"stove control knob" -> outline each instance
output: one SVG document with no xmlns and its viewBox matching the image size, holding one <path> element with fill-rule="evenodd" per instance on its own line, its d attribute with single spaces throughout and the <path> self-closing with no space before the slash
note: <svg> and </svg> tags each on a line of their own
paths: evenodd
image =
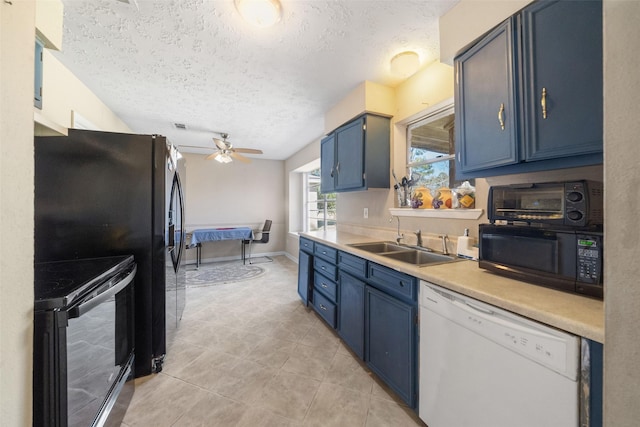
<svg viewBox="0 0 640 427">
<path fill-rule="evenodd" d="M 583 214 L 579 211 L 571 211 L 567 213 L 567 217 L 571 220 L 574 221 L 578 221 L 582 219 L 583 218 Z"/>
</svg>

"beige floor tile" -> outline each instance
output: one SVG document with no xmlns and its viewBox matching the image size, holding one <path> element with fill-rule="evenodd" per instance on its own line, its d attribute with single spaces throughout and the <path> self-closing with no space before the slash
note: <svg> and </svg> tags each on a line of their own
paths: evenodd
<svg viewBox="0 0 640 427">
<path fill-rule="evenodd" d="M 320 382 L 311 378 L 298 375 L 286 372 L 280 371 L 280 373 L 266 384 L 260 396 L 255 400 L 254 405 L 258 407 L 263 407 L 281 416 L 297 421 L 302 421 L 307 412 L 312 400 L 317 392 Z"/>
<path fill-rule="evenodd" d="M 269 338 L 264 340 L 249 353 L 246 357 L 246 359 L 251 360 L 269 368 L 280 369 L 289 358 L 294 351 L 297 345 L 295 342 L 277 339 L 275 338 Z"/>
<path fill-rule="evenodd" d="M 372 377 L 373 375 L 366 367 L 352 356 L 337 353 L 332 362 L 324 379 L 324 382 L 341 386 L 367 395 L 371 394 L 374 381 Z"/>
<path fill-rule="evenodd" d="M 398 427 L 421 426 L 426 426 L 419 418 L 416 413 L 407 407 L 388 400 L 372 397 L 369 405 L 369 409 L 366 422 L 366 427 L 387 427 L 391 426 Z"/>
<path fill-rule="evenodd" d="M 155 374 L 142 381 L 136 380 L 136 390 L 124 419 L 124 423 L 132 427 L 137 426 L 145 427 L 149 426 L 160 427 L 173 425 L 182 415 L 190 410 L 192 406 L 207 395 L 206 391 L 164 374 Z"/>
<path fill-rule="evenodd" d="M 313 401 L 310 409 L 303 422 L 304 426 L 328 427 L 357 426 L 363 426 L 366 420 L 370 396 L 340 386 L 324 383 L 322 383 Z"/>
<path fill-rule="evenodd" d="M 279 372 L 275 369 L 270 369 L 249 360 L 242 360 L 230 370 L 219 370 L 220 375 L 208 384 L 207 388 L 223 396 L 245 403 L 252 403 L 261 395 L 266 384 Z"/>
<path fill-rule="evenodd" d="M 328 370 L 331 364 L 337 349 L 327 349 L 319 347 L 311 347 L 300 344 L 299 343 L 282 368 L 283 371 L 311 377 L 317 380 L 322 381 L 325 377 Z"/>
<path fill-rule="evenodd" d="M 274 257 L 274 262 L 262 264 L 266 274 L 254 280 L 214 286 L 187 289 L 187 303 L 181 324 L 174 340 L 169 346 L 163 373 L 136 379 L 136 390 L 122 425 L 126 427 L 205 426 L 275 427 L 280 426 L 366 426 L 370 427 L 397 426 L 424 426 L 415 414 L 344 345 L 336 333 L 310 308 L 304 307 L 297 294 L 297 266 L 285 257 Z"/>
<path fill-rule="evenodd" d="M 235 426 L 242 418 L 247 409 L 247 406 L 229 399 L 209 393 L 206 397 L 202 398 L 197 402 L 172 425 L 176 427 L 183 427 L 200 426 L 204 427 L 215 426 Z"/>
<path fill-rule="evenodd" d="M 294 427 L 301 426 L 301 422 L 294 421 L 275 414 L 265 408 L 255 407 L 251 407 L 245 412 L 236 427 Z"/>
</svg>

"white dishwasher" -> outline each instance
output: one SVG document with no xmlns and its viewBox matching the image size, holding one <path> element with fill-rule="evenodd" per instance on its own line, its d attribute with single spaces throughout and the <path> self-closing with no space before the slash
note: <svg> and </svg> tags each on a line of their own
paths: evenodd
<svg viewBox="0 0 640 427">
<path fill-rule="evenodd" d="M 580 338 L 426 282 L 420 282 L 420 341 L 419 416 L 430 427 L 577 427 L 579 422 Z"/>
</svg>

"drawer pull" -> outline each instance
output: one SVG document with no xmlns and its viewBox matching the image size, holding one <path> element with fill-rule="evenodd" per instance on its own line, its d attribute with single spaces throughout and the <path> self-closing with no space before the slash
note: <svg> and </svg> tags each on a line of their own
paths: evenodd
<svg viewBox="0 0 640 427">
<path fill-rule="evenodd" d="M 403 282 L 399 282 L 400 287 L 404 287 L 404 283 Z"/>
<path fill-rule="evenodd" d="M 321 266 L 321 269 L 324 270 L 325 270 L 325 266 Z"/>
<path fill-rule="evenodd" d="M 325 283 L 321 283 L 321 287 L 325 288 L 326 290 L 328 287 Z"/>
<path fill-rule="evenodd" d="M 327 307 L 322 304 L 320 304 L 320 308 L 325 311 L 327 311 Z"/>
</svg>

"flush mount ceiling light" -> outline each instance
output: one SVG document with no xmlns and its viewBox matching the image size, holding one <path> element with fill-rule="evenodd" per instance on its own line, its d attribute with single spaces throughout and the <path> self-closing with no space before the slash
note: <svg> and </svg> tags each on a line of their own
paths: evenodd
<svg viewBox="0 0 640 427">
<path fill-rule="evenodd" d="M 406 51 L 399 53 L 392 58 L 390 62 L 390 69 L 393 74 L 404 78 L 408 77 L 414 74 L 419 69 L 420 63 L 419 57 L 417 53 L 412 51 Z"/>
<path fill-rule="evenodd" d="M 268 27 L 273 25 L 280 20 L 282 11 L 280 3 L 278 0 L 234 0 L 235 7 L 243 18 L 248 22 L 256 26 L 263 27 Z"/>
</svg>

